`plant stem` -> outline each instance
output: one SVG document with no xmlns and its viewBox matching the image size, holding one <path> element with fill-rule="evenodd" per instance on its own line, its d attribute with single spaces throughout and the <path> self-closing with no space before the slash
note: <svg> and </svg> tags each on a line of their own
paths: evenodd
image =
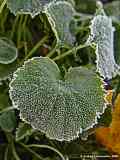
<svg viewBox="0 0 120 160">
<path fill-rule="evenodd" d="M 8 154 L 9 146 L 7 146 L 5 150 L 4 156 L 4 160 L 8 160 Z"/>
<path fill-rule="evenodd" d="M 44 160 L 45 159 L 31 149 L 26 145 L 20 142 L 17 144 L 19 144 L 23 147 L 29 152 L 33 154 L 36 158 L 40 160 Z"/>
<path fill-rule="evenodd" d="M 17 24 L 19 19 L 19 15 L 17 15 L 15 19 L 14 23 L 12 27 L 11 36 L 10 35 L 11 39 L 13 39 L 14 34 L 16 27 Z"/>
<path fill-rule="evenodd" d="M 75 49 L 77 52 L 77 50 L 93 45 L 91 44 L 82 44 L 84 45 L 80 45 L 71 49 L 72 50 L 69 50 L 66 52 L 52 59 L 55 61 L 62 59 L 67 56 L 71 54 L 72 54 L 72 53 Z"/>
<path fill-rule="evenodd" d="M 43 45 L 48 38 L 48 35 L 47 35 L 43 37 L 44 38 L 40 40 L 32 49 L 27 55 L 25 58 L 25 60 L 26 60 L 32 56 L 37 50 L 39 47 Z"/>
<path fill-rule="evenodd" d="M 50 146 L 46 145 L 40 145 L 36 144 L 33 144 L 29 145 L 26 146 L 30 147 L 43 148 L 49 149 L 53 151 L 58 154 L 61 158 L 62 160 L 66 160 L 65 159 L 61 152 L 60 152 L 56 149 Z"/>
<path fill-rule="evenodd" d="M 5 113 L 3 112 L 7 112 L 16 108 L 12 107 L 8 107 L 6 108 L 1 111 L 0 110 L 0 114 Z"/>
<path fill-rule="evenodd" d="M 18 32 L 16 33 L 18 33 L 17 38 L 17 46 L 19 46 L 20 40 L 21 42 L 22 30 L 23 32 L 22 24 L 24 17 L 23 15 L 20 15 L 20 19 L 18 28 Z M 18 47 L 18 48 L 19 48 L 20 47 Z"/>
<path fill-rule="evenodd" d="M 7 0 L 3 0 L 3 1 L 0 7 L 0 13 L 1 13 L 3 9 L 6 4 Z"/>
<path fill-rule="evenodd" d="M 0 19 L 1 23 L 1 28 L 2 32 L 5 32 L 5 23 L 7 19 L 7 17 L 9 13 L 9 12 L 6 7 L 5 9 L 1 16 L 1 21 Z"/>
<path fill-rule="evenodd" d="M 27 22 L 28 16 L 29 15 L 25 15 L 24 21 L 23 24 L 23 30 L 25 27 Z"/>
<path fill-rule="evenodd" d="M 14 141 L 11 146 L 12 146 L 12 151 L 13 155 L 16 160 L 20 160 L 20 159 L 15 149 Z"/>
<path fill-rule="evenodd" d="M 58 47 L 58 45 L 56 41 L 57 40 L 54 40 L 51 50 L 46 56 L 47 57 L 51 57 L 56 51 Z"/>
<path fill-rule="evenodd" d="M 24 45 L 25 57 L 27 55 L 28 47 L 27 48 L 26 35 L 26 24 L 28 19 L 28 15 L 25 15 L 25 16 L 23 24 L 23 33 Z"/>
</svg>

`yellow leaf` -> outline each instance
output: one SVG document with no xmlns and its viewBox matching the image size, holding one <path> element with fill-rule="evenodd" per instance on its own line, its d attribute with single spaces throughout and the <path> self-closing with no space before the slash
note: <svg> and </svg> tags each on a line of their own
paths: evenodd
<svg viewBox="0 0 120 160">
<path fill-rule="evenodd" d="M 112 102 L 113 91 L 112 90 L 108 90 L 107 95 L 106 93 L 105 99 L 106 103 L 107 103 L 111 104 Z"/>
<path fill-rule="evenodd" d="M 96 138 L 101 144 L 105 146 L 110 150 L 120 155 L 120 93 L 117 97 L 117 98 L 114 105 L 114 109 L 112 113 L 112 121 L 110 125 L 110 127 L 101 127 L 97 129 L 96 130 Z"/>
</svg>

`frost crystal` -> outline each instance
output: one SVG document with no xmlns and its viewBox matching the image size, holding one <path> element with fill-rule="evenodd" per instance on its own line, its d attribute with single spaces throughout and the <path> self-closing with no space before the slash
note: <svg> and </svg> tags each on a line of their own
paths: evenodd
<svg viewBox="0 0 120 160">
<path fill-rule="evenodd" d="M 112 26 L 112 22 L 111 18 L 107 17 L 104 13 L 103 15 L 96 15 L 93 19 L 90 27 L 91 33 L 86 43 L 95 42 L 97 46 L 96 47 L 96 51 L 97 61 L 96 59 L 97 66 L 97 70 L 100 74 L 102 77 L 110 79 L 113 77 L 115 77 L 119 72 L 120 68 L 116 63 L 114 57 L 114 48 L 113 44 L 114 36 L 114 27 Z"/>
<path fill-rule="evenodd" d="M 48 19 L 55 34 L 57 39 L 57 42 L 61 45 L 65 45 L 63 44 L 69 45 L 73 45 L 75 41 L 75 37 L 73 35 L 70 30 L 70 24 L 73 19 L 74 15 L 75 15 L 75 11 L 71 4 L 67 2 L 63 1 L 64 2 L 60 1 L 59 1 L 55 3 L 54 2 L 49 4 L 46 8 L 45 11 L 46 15 L 47 13 Z"/>
<path fill-rule="evenodd" d="M 35 128 L 45 133 L 49 138 L 56 139 L 60 141 L 64 140 L 68 141 L 73 139 L 77 137 L 82 130 L 83 129 L 87 129 L 91 127 L 96 123 L 96 119 L 99 114 L 103 112 L 104 106 L 104 93 L 101 87 L 101 81 L 96 75 L 93 71 L 83 67 L 70 68 L 67 74 L 65 76 L 63 81 L 58 66 L 53 61 L 48 58 L 39 57 L 37 58 L 33 58 L 25 62 L 25 64 L 15 72 L 12 82 L 10 84 L 10 96 L 14 106 L 16 106 L 20 111 L 21 118 L 31 124 Z"/>
<path fill-rule="evenodd" d="M 17 13 L 24 14 L 29 14 L 33 17 L 35 17 L 37 15 L 43 10 L 44 6 L 53 1 L 54 0 L 8 0 L 7 4 L 9 9 L 16 15 Z"/>
</svg>

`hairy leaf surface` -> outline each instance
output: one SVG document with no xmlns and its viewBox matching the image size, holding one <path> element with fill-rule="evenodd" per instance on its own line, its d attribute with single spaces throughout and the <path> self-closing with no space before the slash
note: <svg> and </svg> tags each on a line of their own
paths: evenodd
<svg viewBox="0 0 120 160">
<path fill-rule="evenodd" d="M 111 18 L 108 17 L 104 14 L 100 14 L 102 15 L 96 15 L 93 19 L 91 23 L 90 29 L 91 33 L 89 37 L 87 42 L 95 42 L 97 46 L 96 47 L 96 56 L 97 70 L 100 74 L 102 77 L 110 79 L 113 77 L 115 77 L 119 72 L 120 67 L 116 64 L 114 57 L 114 44 L 113 46 L 114 40 L 114 27 L 112 26 L 112 22 Z"/>
<path fill-rule="evenodd" d="M 10 85 L 10 96 L 14 106 L 15 106 L 20 110 L 20 114 L 22 119 L 28 122 L 35 128 L 47 134 L 48 138 L 56 139 L 60 141 L 65 140 L 69 141 L 77 137 L 82 130 L 83 129 L 87 129 L 93 126 L 96 122 L 96 118 L 99 114 L 103 112 L 104 105 L 104 101 L 103 97 L 104 95 L 103 91 L 101 87 L 101 81 L 94 72 L 86 68 L 80 67 L 70 68 L 68 72 L 65 76 L 63 81 L 59 69 L 55 62 L 48 58 L 38 57 L 30 60 L 26 61 L 24 65 L 15 72 L 14 77 Z"/>
<path fill-rule="evenodd" d="M 71 33 L 70 28 L 70 24 L 73 19 L 74 13 L 75 15 L 75 11 L 74 9 L 70 3 L 64 1 L 62 2 L 63 1 L 59 1 L 55 3 L 54 2 L 49 4 L 46 9 L 45 11 L 48 17 L 48 19 L 55 34 L 57 39 L 57 41 L 59 44 L 64 46 L 64 44 L 69 45 L 73 45 L 75 41 L 75 38 L 73 34 Z"/>
<path fill-rule="evenodd" d="M 17 49 L 11 40 L 10 40 L 6 38 L 0 38 L 0 63 L 3 64 L 8 64 L 14 62 L 17 57 Z"/>
</svg>

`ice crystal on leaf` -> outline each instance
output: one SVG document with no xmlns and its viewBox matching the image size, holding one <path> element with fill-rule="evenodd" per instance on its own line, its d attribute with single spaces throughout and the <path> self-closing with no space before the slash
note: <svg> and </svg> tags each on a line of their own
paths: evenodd
<svg viewBox="0 0 120 160">
<path fill-rule="evenodd" d="M 71 33 L 70 28 L 70 24 L 73 19 L 74 15 L 75 15 L 75 11 L 71 4 L 68 2 L 63 1 L 59 1 L 55 3 L 54 2 L 49 4 L 46 8 L 45 11 L 46 15 L 47 13 L 48 19 L 55 34 L 57 39 L 57 42 L 62 45 L 66 44 L 67 45 L 73 45 L 75 41 L 75 38 L 73 34 Z"/>
<path fill-rule="evenodd" d="M 25 64 L 17 70 L 14 74 L 12 82 L 10 84 L 10 96 L 14 106 L 15 106 L 20 110 L 20 114 L 21 118 L 31 124 L 35 128 L 45 133 L 49 138 L 56 139 L 60 141 L 64 140 L 68 141 L 78 137 L 79 133 L 84 129 L 85 130 L 91 127 L 96 123 L 96 119 L 99 114 L 103 112 L 104 106 L 104 94 L 103 90 L 101 86 L 101 81 L 93 71 L 84 67 L 80 67 L 70 68 L 66 74 L 63 81 L 61 76 L 60 71 L 58 67 L 55 62 L 48 58 L 42 57 L 36 57 L 38 58 L 33 58 L 25 62 Z"/>
<path fill-rule="evenodd" d="M 103 78 L 106 78 L 111 79 L 111 78 L 116 76 L 119 72 L 120 68 L 116 63 L 114 57 L 114 45 L 113 47 L 114 39 L 114 30 L 115 30 L 113 26 L 112 25 L 112 19 L 107 16 L 104 12 L 102 9 L 101 14 L 96 15 L 91 22 L 90 31 L 91 33 L 86 43 L 95 42 L 96 46 L 96 56 L 97 70 Z"/>
<path fill-rule="evenodd" d="M 33 17 L 34 17 L 40 13 L 44 8 L 44 6 L 53 1 L 54 0 L 8 0 L 8 7 L 11 11 L 13 13 L 16 15 L 17 13 L 24 14 L 29 14 Z"/>
</svg>

